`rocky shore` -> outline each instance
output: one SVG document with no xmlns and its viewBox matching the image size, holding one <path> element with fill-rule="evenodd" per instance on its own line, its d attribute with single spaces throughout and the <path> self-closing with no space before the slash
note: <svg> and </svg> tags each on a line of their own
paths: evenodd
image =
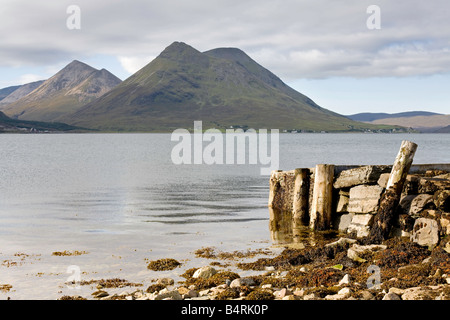
<svg viewBox="0 0 450 320">
<path fill-rule="evenodd" d="M 211 260 L 210 264 L 180 271 L 183 280 L 175 282 L 172 278 L 162 277 L 154 280 L 152 284 L 146 288 L 131 284 L 125 280 L 113 279 L 97 282 L 96 289 L 90 297 L 74 296 L 62 296 L 60 300 L 87 299 L 112 300 L 305 300 L 450 300 L 450 241 L 448 237 L 442 240 L 439 245 L 431 249 L 420 245 L 405 238 L 393 238 L 376 245 L 364 245 L 358 238 L 342 237 L 337 240 L 328 240 L 300 249 L 285 248 L 278 256 L 266 257 L 267 252 L 215 252 L 214 248 L 203 248 L 196 251 L 196 255 Z M 149 262 L 148 267 L 154 270 L 168 270 L 176 268 L 183 268 L 183 264 L 169 258 Z M 249 270 L 255 271 L 255 275 L 241 277 L 239 274 Z M 111 288 L 116 288 L 127 287 L 120 293 L 111 293 Z M 255 257 L 254 261 L 238 262 L 244 258 Z"/>
</svg>

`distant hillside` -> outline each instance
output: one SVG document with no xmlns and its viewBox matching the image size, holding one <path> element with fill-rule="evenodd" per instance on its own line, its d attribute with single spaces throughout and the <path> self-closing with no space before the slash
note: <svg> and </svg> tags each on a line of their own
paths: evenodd
<svg viewBox="0 0 450 320">
<path fill-rule="evenodd" d="M 130 131 L 170 132 L 178 128 L 192 128 L 194 121 L 201 120 L 205 129 L 213 127 L 223 130 L 230 127 L 253 128 L 273 128 L 289 130 L 328 131 L 340 131 L 389 128 L 393 126 L 375 126 L 356 122 L 319 106 L 306 96 L 289 87 L 274 74 L 257 63 L 241 50 L 236 48 L 222 48 L 201 52 L 182 42 L 174 42 L 150 63 L 107 93 L 70 115 L 62 116 L 59 120 L 75 125 L 103 130 Z"/>
<path fill-rule="evenodd" d="M 53 76 L 44 82 L 32 92 L 18 100 L 3 107 L 2 111 L 9 116 L 23 120 L 50 121 L 54 121 L 63 115 L 74 112 L 87 103 L 107 92 L 119 84 L 122 81 L 106 70 L 99 70 L 79 61 L 75 60 L 69 64 Z"/>
<path fill-rule="evenodd" d="M 447 126 L 436 130 L 435 129 L 434 133 L 450 133 L 450 125 Z"/>
<path fill-rule="evenodd" d="M 348 117 L 355 120 L 362 121 L 373 124 L 396 125 L 411 128 L 418 131 L 430 133 L 437 132 L 444 133 L 446 129 L 441 129 L 450 125 L 450 115 L 445 115 L 436 113 L 420 111 L 415 111 L 413 112 L 407 112 L 391 114 L 379 113 L 362 113 L 354 115 Z"/>
<path fill-rule="evenodd" d="M 361 113 L 345 116 L 355 121 L 370 122 L 381 119 L 396 118 L 408 117 L 423 116 L 439 115 L 441 114 L 431 112 L 421 111 L 409 111 L 411 112 L 392 113 L 394 114 L 384 113 Z"/>
<path fill-rule="evenodd" d="M 40 80 L 42 81 L 38 81 L 18 86 L 15 86 L 16 89 L 14 90 L 8 95 L 3 99 L 0 102 L 0 110 L 2 110 L 5 105 L 8 104 L 15 102 L 24 97 L 40 86 L 44 81 L 45 80 Z"/>
<path fill-rule="evenodd" d="M 9 95 L 13 92 L 19 88 L 20 88 L 20 85 L 15 85 L 17 86 L 12 86 L 0 89 L 0 102 Z"/>
<path fill-rule="evenodd" d="M 63 123 L 50 123 L 34 121 L 27 121 L 8 118 L 4 113 L 0 112 L 0 133 L 19 133 L 42 132 L 53 132 L 82 131 L 86 131 L 86 129 L 68 125 Z"/>
</svg>

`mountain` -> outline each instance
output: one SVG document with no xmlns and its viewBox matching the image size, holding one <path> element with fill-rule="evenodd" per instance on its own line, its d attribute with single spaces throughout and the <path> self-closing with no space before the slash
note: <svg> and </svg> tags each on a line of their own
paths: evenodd
<svg viewBox="0 0 450 320">
<path fill-rule="evenodd" d="M 18 86 L 15 86 L 16 89 L 14 90 L 8 95 L 1 100 L 0 101 L 0 111 L 4 105 L 12 103 L 18 100 L 27 95 L 41 85 L 44 81 L 45 80 L 40 80 L 42 81 L 38 81 Z"/>
<path fill-rule="evenodd" d="M 7 116 L 2 112 L 0 112 L 0 133 L 24 133 L 51 132 L 65 132 L 69 131 L 76 132 L 84 132 L 88 130 L 79 128 L 62 123 L 50 123 L 34 121 L 29 121 L 13 119 Z"/>
<path fill-rule="evenodd" d="M 403 118 L 410 117 L 421 116 L 442 115 L 440 114 L 431 112 L 421 111 L 412 111 L 408 112 L 396 113 L 391 114 L 387 113 L 361 113 L 350 115 L 345 116 L 356 121 L 369 122 L 381 119 L 396 118 Z"/>
<path fill-rule="evenodd" d="M 58 119 L 71 124 L 103 130 L 126 131 L 170 132 L 178 128 L 192 128 L 194 121 L 201 120 L 205 129 L 213 127 L 223 130 L 230 127 L 299 130 L 333 131 L 360 130 L 364 128 L 379 128 L 388 126 L 373 126 L 353 121 L 345 117 L 320 107 L 307 97 L 286 85 L 274 74 L 257 63 L 241 50 L 234 48 L 222 48 L 201 52 L 182 42 L 174 42 L 147 65 L 113 89 L 97 99 L 90 102 L 73 114 Z"/>
<path fill-rule="evenodd" d="M 20 85 L 15 85 L 17 86 L 12 86 L 0 89 L 0 102 L 9 95 L 13 92 L 19 88 L 20 88 Z"/>
<path fill-rule="evenodd" d="M 450 126 L 450 115 L 445 115 L 436 113 L 420 111 L 412 111 L 414 112 L 409 112 L 390 114 L 377 114 L 363 113 L 355 115 L 349 117 L 354 120 L 363 121 L 373 124 L 396 125 L 410 128 L 422 132 L 431 133 L 433 132 L 444 133 L 449 130 L 444 127 Z"/>
<path fill-rule="evenodd" d="M 23 120 L 54 121 L 63 115 L 74 112 L 87 103 L 107 92 L 119 84 L 122 81 L 106 70 L 98 70 L 80 61 L 74 60 L 69 64 L 30 93 L 15 102 L 3 107 L 3 112 L 10 116 Z"/>
</svg>

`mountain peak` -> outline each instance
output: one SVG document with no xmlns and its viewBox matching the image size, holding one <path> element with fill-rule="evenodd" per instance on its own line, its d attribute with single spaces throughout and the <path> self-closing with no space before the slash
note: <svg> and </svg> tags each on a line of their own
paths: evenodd
<svg viewBox="0 0 450 320">
<path fill-rule="evenodd" d="M 56 74 L 41 84 L 33 91 L 13 103 L 7 105 L 4 109 L 8 115 L 26 120 L 55 121 L 57 117 L 68 112 L 75 111 L 83 105 L 107 92 L 120 83 L 120 80 L 105 69 L 98 70 L 84 63 L 77 60 L 73 60 Z"/>
<path fill-rule="evenodd" d="M 183 42 L 174 42 L 166 48 L 164 50 L 159 56 L 160 58 L 164 58 L 169 60 L 182 62 L 183 61 L 192 61 L 193 58 L 196 59 L 200 57 L 207 59 L 201 52 Z"/>
<path fill-rule="evenodd" d="M 252 61 L 253 61 L 245 52 L 240 49 L 236 48 L 228 47 L 226 48 L 218 48 L 214 49 L 204 52 L 204 54 L 217 58 L 219 58 L 245 63 Z"/>
</svg>

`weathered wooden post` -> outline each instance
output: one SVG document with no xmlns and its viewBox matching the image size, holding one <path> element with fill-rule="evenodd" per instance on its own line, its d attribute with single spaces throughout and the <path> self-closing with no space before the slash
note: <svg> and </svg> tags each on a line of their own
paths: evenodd
<svg viewBox="0 0 450 320">
<path fill-rule="evenodd" d="M 398 154 L 393 165 L 385 191 L 380 201 L 373 225 L 366 240 L 367 243 L 379 243 L 388 238 L 396 211 L 407 175 L 412 164 L 414 155 L 417 148 L 417 144 L 404 140 L 402 143 Z"/>
<path fill-rule="evenodd" d="M 315 169 L 314 180 L 314 187 L 310 218 L 310 228 L 316 230 L 325 230 L 331 228 L 332 214 L 332 190 L 334 175 L 334 165 L 318 164 Z"/>
<path fill-rule="evenodd" d="M 295 169 L 294 195 L 293 198 L 293 227 L 297 228 L 308 223 L 309 215 L 309 176 L 310 172 L 309 169 L 302 168 L 300 169 Z"/>
</svg>

